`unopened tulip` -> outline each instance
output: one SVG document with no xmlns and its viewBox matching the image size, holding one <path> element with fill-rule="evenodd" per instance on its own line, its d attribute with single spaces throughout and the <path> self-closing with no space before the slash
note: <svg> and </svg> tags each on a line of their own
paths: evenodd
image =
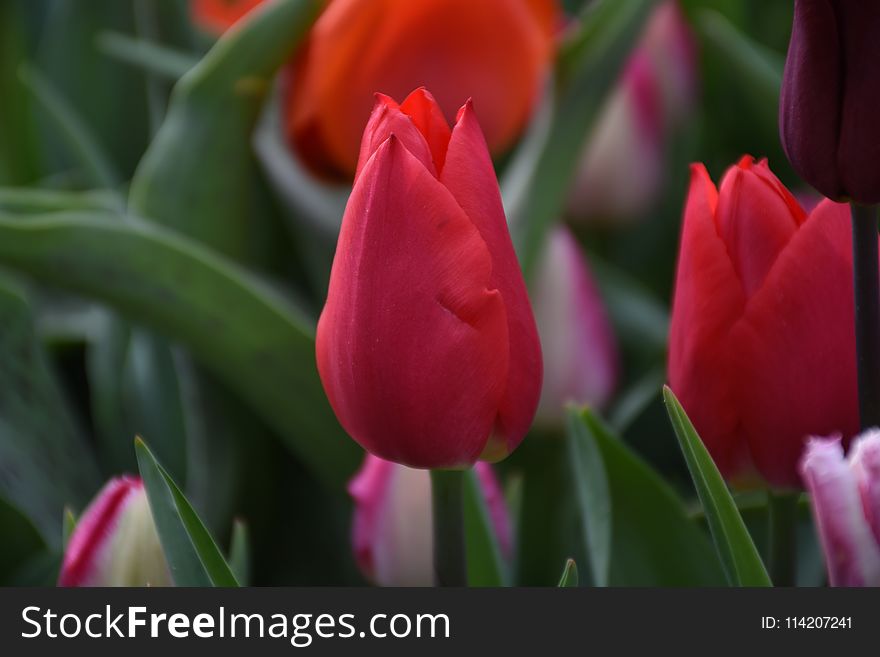
<svg viewBox="0 0 880 657">
<path fill-rule="evenodd" d="M 190 7 L 194 23 L 207 32 L 215 34 L 220 34 L 233 25 L 255 7 L 263 2 L 263 0 L 191 0 Z"/>
<path fill-rule="evenodd" d="M 796 0 L 790 45 L 785 66 L 780 101 L 780 132 L 783 146 L 790 161 L 801 177 L 826 196 L 833 199 L 850 199 L 863 204 L 880 203 L 880 124 L 877 120 L 877 109 L 880 103 L 880 3 L 872 0 Z"/>
<path fill-rule="evenodd" d="M 312 29 L 305 47 L 290 68 L 291 82 L 286 100 L 287 133 L 297 152 L 313 170 L 332 177 L 350 177 L 355 170 L 361 134 L 370 113 L 376 90 L 400 99 L 419 86 L 430 88 L 443 111 L 450 116 L 471 97 L 492 152 L 497 154 L 509 148 L 525 126 L 548 75 L 554 51 L 554 39 L 560 16 L 556 0 L 332 0 Z"/>
<path fill-rule="evenodd" d="M 168 566 L 163 553 L 142 482 L 139 478 L 125 476 L 110 480 L 98 494 L 79 520 L 67 546 L 59 579 L 59 586 L 166 586 L 172 583 Z"/>
<path fill-rule="evenodd" d="M 880 431 L 872 428 L 853 441 L 848 458 L 845 458 L 840 438 L 814 438 L 809 441 L 800 469 L 807 490 L 811 493 L 813 512 L 825 558 L 830 584 L 834 586 L 880 586 Z"/>
<path fill-rule="evenodd" d="M 361 469 L 349 484 L 349 491 L 355 502 L 352 531 L 352 540 L 357 563 L 366 578 L 381 586 L 432 586 L 434 582 L 432 509 L 430 477 L 428 471 L 412 469 L 368 455 Z M 510 558 L 512 547 L 511 527 L 502 491 L 490 465 L 486 463 L 478 463 L 475 468 L 502 556 Z"/>
<path fill-rule="evenodd" d="M 536 422 L 546 426 L 562 424 L 564 406 L 568 401 L 600 408 L 609 401 L 617 379 L 618 369 L 617 347 L 600 294 L 593 280 L 580 247 L 568 229 L 559 226 L 550 234 L 536 270 L 531 289 L 534 309 L 541 341 L 544 361 L 544 381 Z"/>
<path fill-rule="evenodd" d="M 670 330 L 669 381 L 724 476 L 735 483 L 754 483 L 759 477 L 777 488 L 799 488 L 797 467 L 807 436 L 839 433 L 850 438 L 859 428 L 856 382 L 849 213 L 846 206 L 825 200 L 808 215 L 770 170 L 766 162 L 745 157 L 726 173 L 718 191 L 702 165 L 694 165 L 685 211 Z"/>
<path fill-rule="evenodd" d="M 327 396 L 344 429 L 368 451 L 385 459 L 418 468 L 462 468 L 479 460 L 499 460 L 517 447 L 531 424 L 540 394 L 542 370 L 540 344 L 523 278 L 512 245 L 489 153 L 470 102 L 463 107 L 451 132 L 438 105 L 425 90 L 416 90 L 400 105 L 381 95 L 365 131 L 357 176 L 344 214 L 325 305 L 317 329 L 317 365 Z"/>
<path fill-rule="evenodd" d="M 696 98 L 696 54 L 693 37 L 675 0 L 666 0 L 654 10 L 643 34 L 629 59 L 619 83 L 603 109 L 587 143 L 568 198 L 568 214 L 577 220 L 625 220 L 644 214 L 656 199 L 662 187 L 664 176 L 666 147 L 671 135 L 690 114 Z"/>
</svg>

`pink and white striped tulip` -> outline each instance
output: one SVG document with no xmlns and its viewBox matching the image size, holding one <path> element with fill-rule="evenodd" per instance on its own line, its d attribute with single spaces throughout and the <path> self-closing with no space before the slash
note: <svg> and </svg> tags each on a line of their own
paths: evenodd
<svg viewBox="0 0 880 657">
<path fill-rule="evenodd" d="M 814 516 L 824 554 L 831 586 L 847 587 L 880 586 L 880 429 L 870 429 L 853 440 L 848 457 L 844 457 L 843 447 L 839 437 L 810 439 L 800 465 L 801 474 L 806 487 L 812 496 Z"/>
<path fill-rule="evenodd" d="M 169 569 L 162 550 L 142 481 L 138 477 L 125 476 L 111 479 L 103 488 L 82 515 L 68 543 L 58 582 L 59 586 L 72 587 L 115 586 L 170 586 L 172 582 Z"/>
<path fill-rule="evenodd" d="M 360 470 L 350 482 L 348 489 L 354 501 L 352 532 L 353 549 L 358 566 L 367 579 L 380 586 L 433 586 L 433 537 L 431 487 L 429 471 L 409 468 L 368 454 Z M 484 495 L 502 556 L 509 558 L 512 552 L 511 526 L 502 491 L 491 466 L 485 462 L 479 462 L 474 466 Z"/>
<path fill-rule="evenodd" d="M 602 111 L 584 150 L 568 199 L 568 214 L 575 220 L 619 222 L 634 218 L 645 213 L 656 199 L 663 185 L 666 146 L 672 132 L 679 128 L 691 113 L 697 98 L 697 62 L 695 42 L 677 1 L 667 0 L 655 9 L 625 68 L 621 78 Z"/>
<path fill-rule="evenodd" d="M 535 423 L 548 427 L 559 426 L 563 423 L 564 404 L 574 402 L 600 408 L 609 401 L 617 382 L 619 361 L 616 341 L 599 291 L 593 280 L 583 253 L 577 241 L 567 228 L 558 225 L 550 234 L 536 270 L 531 295 L 544 358 L 544 381 Z"/>
</svg>

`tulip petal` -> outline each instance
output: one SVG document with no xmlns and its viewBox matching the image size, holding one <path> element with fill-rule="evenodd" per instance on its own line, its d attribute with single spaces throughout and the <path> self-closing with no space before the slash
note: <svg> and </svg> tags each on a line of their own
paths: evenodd
<svg viewBox="0 0 880 657">
<path fill-rule="evenodd" d="M 813 510 L 832 586 L 880 586 L 880 549 L 874 539 L 863 514 L 857 482 L 852 469 L 843 456 L 843 449 L 839 439 L 811 438 L 800 466 L 804 483 L 813 496 Z"/>
<path fill-rule="evenodd" d="M 442 111 L 433 96 L 424 88 L 419 88 L 412 92 L 401 105 L 401 110 L 408 115 L 424 137 L 430 149 L 435 167 L 438 172 L 442 170 L 445 162 L 446 153 L 451 135 L 451 129 Z"/>
<path fill-rule="evenodd" d="M 880 547 L 880 431 L 877 428 L 863 432 L 853 443 L 848 457 L 856 474 L 866 518 L 873 532 L 876 542 Z"/>
<path fill-rule="evenodd" d="M 376 152 L 359 175 L 346 209 L 330 280 L 328 299 L 318 325 L 316 352 L 319 371 L 330 401 L 344 428 L 367 450 L 383 458 L 414 467 L 458 467 L 474 462 L 486 445 L 508 377 L 509 352 L 505 299 L 489 278 L 493 263 L 484 239 L 447 190 L 393 135 Z"/>
<path fill-rule="evenodd" d="M 523 277 L 510 237 L 494 169 L 470 100 L 460 111 L 448 147 L 446 161 L 440 179 L 479 231 L 492 256 L 490 288 L 499 290 L 506 304 L 510 353 L 516 355 L 510 362 L 507 385 L 499 409 L 495 435 L 485 458 L 492 460 L 506 456 L 519 444 L 532 422 L 539 398 L 542 381 L 542 364 L 540 344 Z"/>
<path fill-rule="evenodd" d="M 751 296 L 763 283 L 765 277 L 779 254 L 795 233 L 799 225 L 804 219 L 804 213 L 794 198 L 770 171 L 765 160 L 756 164 L 750 156 L 745 156 L 740 162 L 729 169 L 721 183 L 716 218 L 720 235 L 726 247 L 747 296 Z"/>
<path fill-rule="evenodd" d="M 669 353 L 669 377 L 670 385 L 711 453 L 720 471 L 727 478 L 743 474 L 751 462 L 746 446 L 739 436 L 738 413 L 735 396 L 737 385 L 737 354 L 727 347 L 729 330 L 740 316 L 745 305 L 745 298 L 723 242 L 716 231 L 715 214 L 719 195 L 703 164 L 694 164 L 691 168 L 691 180 L 685 210 L 670 332 Z"/>
<path fill-rule="evenodd" d="M 738 403 L 742 435 L 746 436 L 757 468 L 772 485 L 799 488 L 800 481 L 796 469 L 807 436 L 841 433 L 848 439 L 859 429 L 856 384 L 851 261 L 849 216 L 846 207 L 826 200 L 806 220 L 772 267 L 762 288 L 750 300 L 743 317 L 732 330 L 726 346 L 745 367 L 738 370 L 749 378 L 739 381 Z"/>
<path fill-rule="evenodd" d="M 376 104 L 366 127 L 361 144 L 356 177 L 377 148 L 393 134 L 400 140 L 405 148 L 424 165 L 426 169 L 436 176 L 439 169 L 431 147 L 417 124 L 395 101 L 386 95 L 376 93 Z M 437 135 L 431 135 L 435 140 Z"/>
</svg>

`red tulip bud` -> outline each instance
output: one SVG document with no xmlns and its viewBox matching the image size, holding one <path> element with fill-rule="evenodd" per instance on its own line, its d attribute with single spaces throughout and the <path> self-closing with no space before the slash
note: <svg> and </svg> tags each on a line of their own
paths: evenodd
<svg viewBox="0 0 880 657">
<path fill-rule="evenodd" d="M 741 483 L 757 475 L 777 487 L 800 487 L 797 467 L 807 436 L 840 433 L 851 437 L 859 428 L 856 382 L 850 231 L 848 207 L 826 200 L 808 215 L 765 163 L 746 157 L 728 171 L 717 191 L 703 165 L 694 165 L 684 218 L 671 324 L 669 359 L 669 381 L 724 476 Z"/>
<path fill-rule="evenodd" d="M 171 584 L 170 572 L 161 547 L 144 488 L 140 478 L 120 477 L 109 481 L 82 515 L 68 543 L 59 579 L 59 586 L 166 586 Z"/>
<path fill-rule="evenodd" d="M 470 103 L 462 108 L 451 134 L 438 106 L 425 90 L 414 91 L 401 106 L 381 95 L 364 134 L 358 174 L 344 214 L 326 301 L 317 330 L 317 363 L 325 391 L 344 429 L 367 450 L 382 458 L 418 468 L 456 468 L 471 465 L 478 459 L 497 460 L 509 454 L 522 440 L 535 413 L 541 385 L 541 351 L 523 278 L 514 254 L 489 153 Z"/>
<path fill-rule="evenodd" d="M 786 154 L 794 167 L 802 177 L 824 195 L 834 199 L 850 199 L 863 204 L 880 203 L 880 123 L 877 119 L 880 101 L 880 4 L 874 0 L 796 0 L 791 40 L 785 66 L 780 101 L 780 134 Z"/>
<path fill-rule="evenodd" d="M 348 485 L 355 504 L 352 531 L 352 539 L 356 560 L 365 577 L 379 586 L 434 586 L 433 557 L 433 536 L 431 490 L 429 473 L 423 470 L 415 470 L 368 455 L 361 469 Z M 511 526 L 502 491 L 490 465 L 485 463 L 477 463 L 475 468 L 500 550 L 504 557 L 510 558 L 512 550 Z"/>
</svg>

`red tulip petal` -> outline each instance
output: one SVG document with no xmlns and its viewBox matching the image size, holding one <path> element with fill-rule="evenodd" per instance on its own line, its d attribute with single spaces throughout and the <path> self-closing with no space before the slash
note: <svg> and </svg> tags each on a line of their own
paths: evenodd
<svg viewBox="0 0 880 657">
<path fill-rule="evenodd" d="M 836 432 L 850 438 L 859 428 L 857 402 L 850 244 L 851 234 L 847 206 L 824 201 L 808 218 L 778 257 L 761 290 L 750 299 L 744 316 L 731 332 L 728 347 L 741 364 L 739 371 L 750 373 L 748 379 L 739 381 L 739 407 L 742 433 L 746 436 L 757 468 L 770 483 L 780 486 L 800 487 L 796 466 L 808 435 L 830 435 Z"/>
<path fill-rule="evenodd" d="M 499 290 L 504 298 L 508 321 L 511 359 L 508 382 L 501 405 L 492 448 L 484 457 L 491 460 L 505 456 L 519 444 L 532 422 L 539 398 L 542 381 L 542 361 L 538 334 L 521 271 L 512 244 L 493 167 L 484 138 L 469 101 L 460 111 L 449 144 L 445 166 L 441 173 L 441 181 L 452 194 L 476 227 L 487 245 L 492 257 L 490 287 Z"/>
<path fill-rule="evenodd" d="M 432 95 L 424 88 L 419 88 L 412 92 L 401 105 L 401 110 L 409 116 L 425 138 L 431 151 L 436 170 L 441 171 L 444 165 L 451 132 L 448 122 L 439 106 Z"/>
<path fill-rule="evenodd" d="M 504 295 L 490 281 L 492 262 L 486 243 L 452 196 L 393 135 L 379 148 L 360 173 L 347 206 L 333 266 L 327 303 L 319 321 L 316 348 L 319 371 L 334 411 L 349 434 L 374 455 L 413 467 L 457 467 L 473 463 L 487 444 L 507 379 L 509 350 Z"/>
<path fill-rule="evenodd" d="M 779 254 L 795 233 L 805 214 L 792 196 L 770 172 L 766 162 L 755 164 L 747 155 L 739 164 L 730 168 L 722 180 L 716 217 L 719 232 L 748 297 L 763 285 L 765 277 Z"/>
<path fill-rule="evenodd" d="M 671 387 L 678 397 L 722 473 L 727 477 L 743 474 L 751 465 L 745 442 L 738 434 L 738 411 L 735 396 L 738 383 L 736 376 L 738 355 L 727 346 L 729 329 L 743 312 L 745 298 L 725 246 L 716 229 L 715 216 L 718 194 L 704 166 L 696 163 L 691 169 L 691 181 L 685 210 L 670 332 L 669 361 L 669 378 Z"/>
<path fill-rule="evenodd" d="M 393 134 L 400 140 L 405 149 L 422 162 L 426 169 L 436 176 L 438 169 L 435 164 L 429 145 L 424 136 L 410 116 L 403 112 L 400 106 L 391 98 L 383 94 L 376 94 L 376 104 L 363 135 L 356 177 L 375 151 Z"/>
</svg>

